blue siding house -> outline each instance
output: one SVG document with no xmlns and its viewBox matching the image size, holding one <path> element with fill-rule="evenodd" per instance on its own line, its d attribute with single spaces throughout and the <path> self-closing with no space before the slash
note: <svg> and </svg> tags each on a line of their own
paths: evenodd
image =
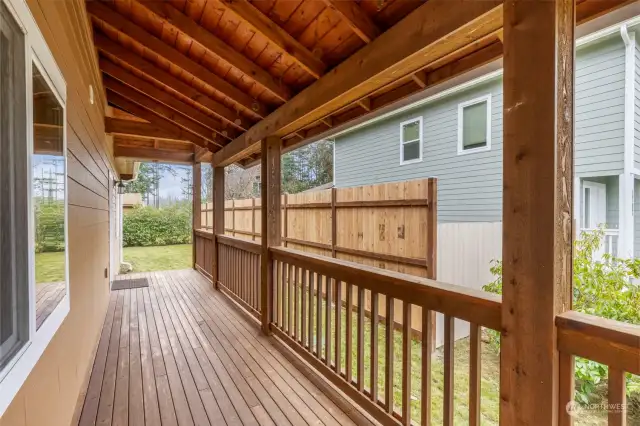
<svg viewBox="0 0 640 426">
<path fill-rule="evenodd" d="M 433 177 L 438 177 L 439 278 L 478 287 L 492 279 L 488 272 L 489 260 L 501 258 L 502 178 L 503 135 L 502 123 L 503 105 L 502 70 L 498 70 L 424 98 L 410 105 L 367 121 L 335 135 L 334 183 L 336 188 Z M 587 230 L 602 226 L 607 230 L 602 250 L 623 257 L 640 256 L 640 207 L 634 201 L 634 194 L 640 194 L 640 50 L 635 35 L 640 31 L 640 19 L 635 18 L 578 40 L 576 56 L 575 136 L 575 204 L 578 230 Z M 465 271 L 469 276 L 458 276 Z"/>
</svg>

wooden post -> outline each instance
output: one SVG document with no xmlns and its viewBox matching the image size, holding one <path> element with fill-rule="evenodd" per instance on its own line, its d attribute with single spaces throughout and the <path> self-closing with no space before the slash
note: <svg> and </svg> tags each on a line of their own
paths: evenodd
<svg viewBox="0 0 640 426">
<path fill-rule="evenodd" d="M 219 288 L 220 267 L 218 259 L 218 250 L 217 235 L 224 235 L 225 231 L 225 191 L 225 172 L 224 167 L 215 167 L 213 171 L 213 230 L 213 241 L 212 260 L 213 264 L 212 271 L 212 278 L 215 288 Z M 229 265 L 225 265 L 225 267 L 229 267 Z"/>
<path fill-rule="evenodd" d="M 336 188 L 332 188 L 331 191 L 331 243 L 332 257 L 336 259 L 337 231 L 337 211 L 336 206 L 337 192 Z"/>
<path fill-rule="evenodd" d="M 272 319 L 273 305 L 273 293 L 274 283 L 273 262 L 270 256 L 269 247 L 281 245 L 281 155 L 282 141 L 276 137 L 268 137 L 261 142 L 261 213 L 262 235 L 261 242 L 262 246 L 261 261 L 261 311 L 262 329 L 264 333 L 270 334 L 270 323 Z"/>
<path fill-rule="evenodd" d="M 236 228 L 235 223 L 235 201 L 236 200 L 232 199 L 232 204 L 231 208 L 232 214 L 232 227 L 231 225 L 232 231 L 232 236 L 236 237 L 236 231 L 235 233 Z"/>
<path fill-rule="evenodd" d="M 195 270 L 196 268 L 196 259 L 197 255 L 196 248 L 196 235 L 195 230 L 201 228 L 201 163 L 193 163 L 192 168 L 192 176 L 193 180 L 192 187 L 192 239 L 192 265 Z"/>
<path fill-rule="evenodd" d="M 255 241 L 256 237 L 255 217 L 256 206 L 255 205 L 255 198 L 252 198 L 251 215 L 251 219 L 252 225 L 251 229 L 252 233 L 252 241 Z"/>
<path fill-rule="evenodd" d="M 544 1 L 510 0 L 504 3 L 504 114 L 503 138 L 504 142 L 503 261 L 503 282 L 500 408 L 500 425 L 556 425 L 566 414 L 565 407 L 560 407 L 559 394 L 560 381 L 555 322 L 556 315 L 571 308 L 573 200 L 573 179 L 575 15 L 575 0 L 548 0 Z"/>
<path fill-rule="evenodd" d="M 427 249 L 426 258 L 427 278 L 437 280 L 437 247 L 438 243 L 437 236 L 438 225 L 437 204 L 437 178 L 429 178 L 427 184 L 427 195 L 428 203 L 426 216 L 427 234 Z M 423 330 L 423 336 L 431 335 L 432 337 L 429 344 L 433 353 L 436 348 L 436 333 L 427 333 Z M 432 330 L 436 330 L 436 316 L 432 313 L 430 317 L 430 323 Z"/>
<path fill-rule="evenodd" d="M 288 227 L 287 225 L 288 217 L 287 207 L 288 203 L 288 195 L 284 193 L 283 198 L 283 207 L 282 205 L 283 213 L 283 217 L 282 221 L 283 221 L 282 227 L 283 225 L 282 231 L 283 239 L 282 243 L 284 247 L 287 247 Z"/>
</svg>

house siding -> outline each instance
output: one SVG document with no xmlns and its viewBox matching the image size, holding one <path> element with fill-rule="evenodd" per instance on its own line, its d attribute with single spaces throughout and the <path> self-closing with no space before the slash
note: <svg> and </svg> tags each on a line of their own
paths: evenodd
<svg viewBox="0 0 640 426">
<path fill-rule="evenodd" d="M 438 177 L 438 213 L 440 222 L 494 222 L 502 220 L 502 108 L 502 78 L 496 79 L 346 134 L 335 138 L 335 186 L 345 187 L 432 177 Z M 576 67 L 576 171 L 578 176 L 613 176 L 622 173 L 624 162 L 624 89 L 625 52 L 622 40 L 618 37 L 579 49 Z M 491 150 L 458 156 L 458 104 L 491 93 Z M 399 126 L 402 121 L 423 116 L 423 162 L 400 165 Z"/>
<path fill-rule="evenodd" d="M 640 46 L 638 43 L 638 37 L 636 37 L 635 64 L 635 96 L 634 103 L 635 107 L 634 122 L 634 166 L 636 169 L 640 169 Z"/>
<path fill-rule="evenodd" d="M 635 191 L 633 208 L 634 212 L 634 255 L 636 258 L 640 258 L 640 202 L 637 201 L 640 194 L 640 180 L 635 178 L 634 185 L 634 193 Z"/>
</svg>

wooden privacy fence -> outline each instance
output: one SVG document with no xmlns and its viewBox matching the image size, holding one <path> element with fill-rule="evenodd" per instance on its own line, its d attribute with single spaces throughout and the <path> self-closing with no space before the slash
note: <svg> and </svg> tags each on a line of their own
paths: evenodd
<svg viewBox="0 0 640 426">
<path fill-rule="evenodd" d="M 284 246 L 304 251 L 352 261 L 424 277 L 435 277 L 435 260 L 437 224 L 436 193 L 436 179 L 422 179 L 412 181 L 344 188 L 282 195 L 282 240 Z M 260 218 L 261 202 L 259 198 L 225 201 L 225 234 L 259 242 L 261 234 L 261 223 Z M 213 224 L 213 204 L 203 203 L 201 213 L 201 225 L 203 229 L 211 229 Z"/>
</svg>

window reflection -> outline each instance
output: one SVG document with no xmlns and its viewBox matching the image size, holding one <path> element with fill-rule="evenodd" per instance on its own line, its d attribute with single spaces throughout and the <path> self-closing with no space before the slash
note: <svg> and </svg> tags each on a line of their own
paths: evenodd
<svg viewBox="0 0 640 426">
<path fill-rule="evenodd" d="M 33 90 L 34 150 L 32 159 L 33 191 L 33 205 L 35 220 L 35 260 L 36 296 L 36 328 L 40 326 L 64 297 L 66 293 L 65 188 L 66 183 L 65 172 L 64 141 L 63 125 L 64 121 L 64 110 L 36 65 L 33 65 Z"/>
</svg>

